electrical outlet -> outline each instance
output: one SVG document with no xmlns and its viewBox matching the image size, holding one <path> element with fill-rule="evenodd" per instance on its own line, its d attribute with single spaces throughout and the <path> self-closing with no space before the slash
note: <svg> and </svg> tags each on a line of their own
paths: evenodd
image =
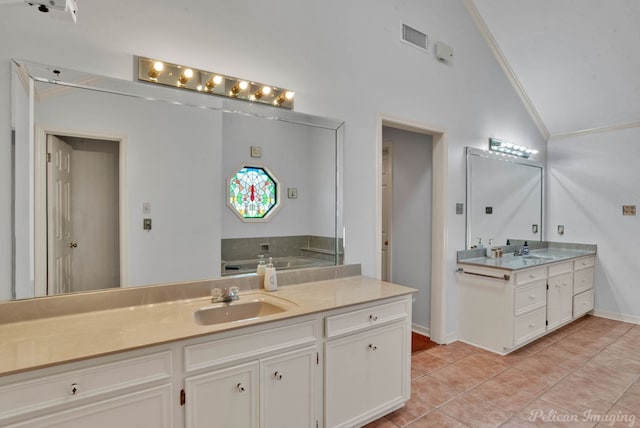
<svg viewBox="0 0 640 428">
<path fill-rule="evenodd" d="M 150 218 L 147 218 L 143 219 L 143 230 L 147 230 L 148 231 L 152 229 L 152 221 Z"/>
<path fill-rule="evenodd" d="M 487 206 L 485 209 L 485 213 L 489 215 L 493 213 L 493 208 L 491 206 Z"/>
<path fill-rule="evenodd" d="M 538 232 L 538 226 L 537 224 L 533 224 L 532 227 L 532 232 L 533 234 L 537 234 Z"/>
<path fill-rule="evenodd" d="M 564 233 L 564 226 L 562 225 L 558 225 L 557 228 L 557 232 L 559 235 L 563 235 Z"/>
</svg>

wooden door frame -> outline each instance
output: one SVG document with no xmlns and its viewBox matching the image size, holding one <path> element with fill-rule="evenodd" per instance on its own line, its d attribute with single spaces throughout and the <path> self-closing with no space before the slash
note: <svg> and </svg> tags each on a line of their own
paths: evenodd
<svg viewBox="0 0 640 428">
<path fill-rule="evenodd" d="M 34 234 L 33 259 L 34 269 L 34 293 L 35 297 L 47 296 L 47 206 L 46 202 L 47 194 L 47 135 L 52 135 L 113 141 L 118 144 L 119 158 L 119 248 L 120 270 L 120 287 L 124 288 L 128 282 L 128 255 L 127 251 L 128 245 L 128 223 L 127 219 L 128 207 L 128 196 L 126 182 L 126 138 L 120 135 L 101 134 L 83 131 L 36 126 L 35 130 L 34 165 L 34 210 L 33 214 Z"/>
<path fill-rule="evenodd" d="M 382 188 L 381 183 L 382 163 L 383 127 L 389 127 L 432 136 L 432 221 L 431 300 L 430 323 L 429 334 L 432 341 L 443 344 L 447 342 L 446 324 L 447 266 L 447 224 L 448 156 L 448 144 L 446 130 L 444 129 L 383 113 L 378 113 L 376 120 L 376 181 L 376 190 L 375 253 L 374 266 L 377 277 L 381 276 L 381 255 L 382 244 L 381 240 L 382 218 Z"/>
</svg>

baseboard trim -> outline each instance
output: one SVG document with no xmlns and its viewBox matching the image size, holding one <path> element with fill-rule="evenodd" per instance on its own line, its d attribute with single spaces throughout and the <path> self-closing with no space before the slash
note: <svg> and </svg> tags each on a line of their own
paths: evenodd
<svg viewBox="0 0 640 428">
<path fill-rule="evenodd" d="M 414 324 L 412 324 L 412 331 L 423 336 L 429 337 L 430 339 L 431 335 L 430 332 L 430 328 Z"/>
<path fill-rule="evenodd" d="M 631 323 L 640 325 L 640 316 L 629 315 L 612 312 L 608 311 L 598 310 L 597 309 L 593 311 L 593 315 L 596 316 L 613 320 Z"/>
<path fill-rule="evenodd" d="M 448 333 L 445 337 L 445 344 L 450 344 L 454 342 L 458 341 L 457 332 L 453 331 L 455 332 Z"/>
</svg>

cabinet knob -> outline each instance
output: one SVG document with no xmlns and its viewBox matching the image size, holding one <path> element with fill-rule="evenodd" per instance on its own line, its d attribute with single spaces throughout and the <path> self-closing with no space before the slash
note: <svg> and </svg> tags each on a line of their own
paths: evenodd
<svg viewBox="0 0 640 428">
<path fill-rule="evenodd" d="M 372 315 L 374 314 L 370 315 L 370 320 L 375 322 L 375 321 L 379 320 L 378 319 L 377 315 Z"/>
<path fill-rule="evenodd" d="M 370 345 L 368 346 L 370 350 L 375 351 L 378 349 L 376 345 L 372 344 L 368 344 Z"/>
<path fill-rule="evenodd" d="M 284 375 L 280 372 L 276 371 L 274 374 L 274 378 L 277 380 L 282 380 L 283 376 Z"/>
<path fill-rule="evenodd" d="M 239 392 L 244 392 L 245 390 L 245 388 L 242 383 L 238 383 L 236 386 Z"/>
<path fill-rule="evenodd" d="M 78 384 L 76 383 L 72 383 L 70 391 L 72 395 L 74 395 L 78 394 L 80 389 Z"/>
</svg>

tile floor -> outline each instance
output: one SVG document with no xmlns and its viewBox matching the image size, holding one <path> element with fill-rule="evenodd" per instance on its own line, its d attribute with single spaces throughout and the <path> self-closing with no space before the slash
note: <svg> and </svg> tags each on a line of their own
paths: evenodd
<svg viewBox="0 0 640 428">
<path fill-rule="evenodd" d="M 640 427 L 640 326 L 591 316 L 587 316 L 507 356 L 500 356 L 460 342 L 435 347 L 412 355 L 412 398 L 403 408 L 367 425 L 366 428 L 483 427 L 527 428 L 532 427 Z"/>
</svg>

